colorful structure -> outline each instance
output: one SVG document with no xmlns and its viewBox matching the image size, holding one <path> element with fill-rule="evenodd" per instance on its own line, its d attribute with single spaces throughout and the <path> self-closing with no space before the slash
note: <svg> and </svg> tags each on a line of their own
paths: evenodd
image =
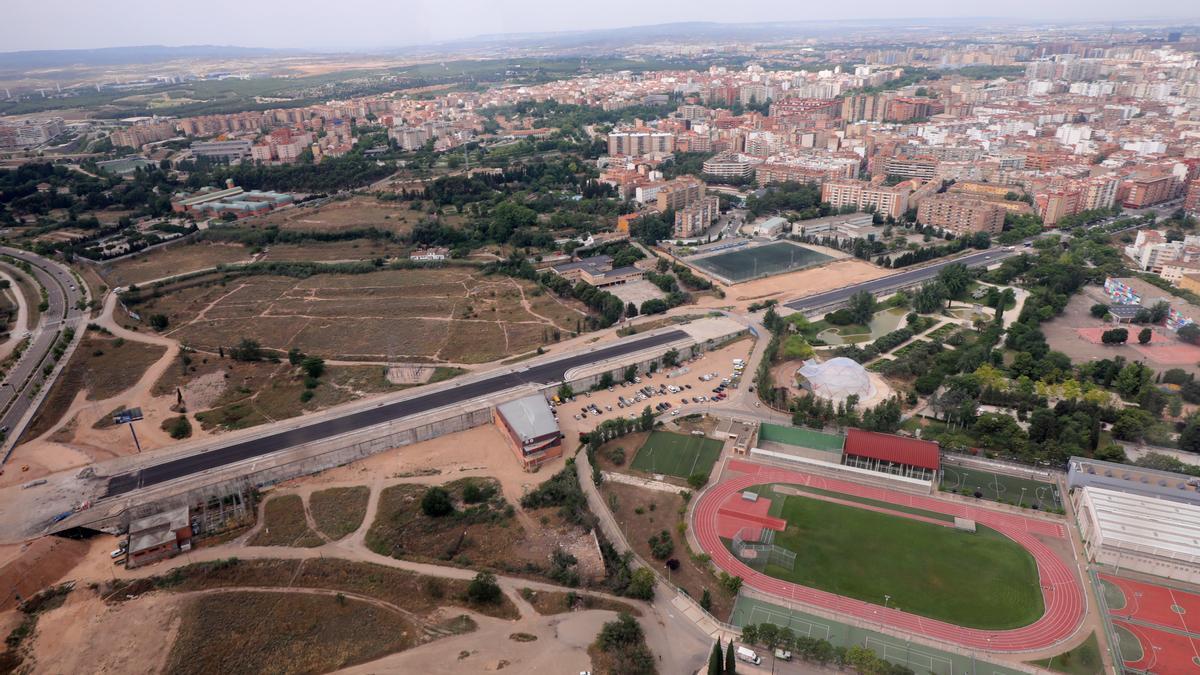
<svg viewBox="0 0 1200 675">
<path fill-rule="evenodd" d="M 1113 303 L 1121 305 L 1136 305 L 1141 304 L 1141 296 L 1137 293 L 1127 284 L 1116 278 L 1109 278 L 1105 279 L 1104 289 Z"/>
</svg>

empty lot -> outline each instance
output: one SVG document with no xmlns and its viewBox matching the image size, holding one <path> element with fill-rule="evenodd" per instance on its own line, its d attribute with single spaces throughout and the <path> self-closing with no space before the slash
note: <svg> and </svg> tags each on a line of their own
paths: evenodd
<svg viewBox="0 0 1200 675">
<path fill-rule="evenodd" d="M 407 270 L 386 270 L 360 275 L 322 274 L 303 279 L 280 276 L 247 276 L 170 292 L 140 304 L 137 310 L 144 316 L 159 312 L 169 317 L 170 325 L 167 335 L 197 349 L 212 351 L 235 344 L 244 337 L 256 340 L 264 347 L 286 351 L 293 347 L 327 358 L 351 360 L 395 360 L 458 363 L 480 363 L 530 351 L 571 331 L 586 314 L 583 306 L 543 292 L 530 282 L 498 276 L 486 276 L 470 266 Z"/>
</svg>

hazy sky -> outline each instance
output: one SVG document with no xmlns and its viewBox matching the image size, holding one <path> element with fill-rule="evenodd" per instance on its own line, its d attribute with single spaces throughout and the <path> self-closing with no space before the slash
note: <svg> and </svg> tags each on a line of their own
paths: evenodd
<svg viewBox="0 0 1200 675">
<path fill-rule="evenodd" d="M 468 37 L 478 34 L 606 28 L 693 20 L 722 22 L 923 17 L 995 16 L 1054 19 L 1109 19 L 1182 17 L 1200 15 L 1193 0 L 1011 0 L 1001 2 L 973 0 L 855 0 L 851 2 L 796 0 L 441 0 L 111 0 L 0 0 L 5 7 L 0 28 L 0 51 L 77 48 L 157 44 L 172 45 L 217 44 L 270 47 L 341 48 L 395 46 Z"/>
</svg>

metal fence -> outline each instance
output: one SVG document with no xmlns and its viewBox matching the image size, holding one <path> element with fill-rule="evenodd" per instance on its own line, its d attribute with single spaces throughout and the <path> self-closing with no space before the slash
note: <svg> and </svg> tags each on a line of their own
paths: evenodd
<svg viewBox="0 0 1200 675">
<path fill-rule="evenodd" d="M 761 529 L 757 540 L 751 542 L 746 540 L 745 534 L 752 528 L 741 528 L 732 539 L 732 549 L 735 556 L 743 563 L 761 573 L 769 564 L 790 571 L 794 570 L 796 553 L 774 544 L 774 530 Z"/>
</svg>

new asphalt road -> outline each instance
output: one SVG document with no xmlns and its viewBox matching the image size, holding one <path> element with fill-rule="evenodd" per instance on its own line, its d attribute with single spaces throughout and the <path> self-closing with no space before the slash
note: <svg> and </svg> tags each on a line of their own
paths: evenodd
<svg viewBox="0 0 1200 675">
<path fill-rule="evenodd" d="M 22 250 L 0 246 L 0 254 L 29 263 L 32 274 L 47 293 L 48 309 L 42 313 L 41 323 L 33 332 L 30 344 L 17 363 L 6 375 L 0 389 L 0 426 L 8 437 L 4 442 L 4 459 L 21 431 L 19 425 L 33 403 L 34 389 L 39 385 L 49 388 L 51 381 L 43 382 L 42 369 L 48 355 L 60 337 L 60 329 L 66 325 L 78 330 L 82 313 L 76 305 L 84 296 L 74 277 L 66 267 L 58 263 Z M 22 326 L 13 330 L 25 331 Z"/>
<path fill-rule="evenodd" d="M 169 461 L 110 478 L 105 496 L 109 497 L 289 448 L 423 413 L 442 407 L 467 401 L 528 383 L 551 384 L 562 382 L 567 371 L 585 365 L 670 343 L 688 337 L 684 331 L 674 330 L 665 333 L 623 340 L 613 345 L 500 373 L 453 387 L 312 424 Z"/>
<path fill-rule="evenodd" d="M 784 306 L 794 310 L 805 312 L 845 301 L 856 292 L 867 290 L 876 295 L 934 278 L 941 269 L 951 264 L 961 263 L 971 267 L 991 264 L 1020 253 L 1016 250 L 1011 251 L 1004 248 L 993 248 L 952 259 L 944 260 L 925 266 L 896 273 L 891 275 L 787 302 Z"/>
</svg>

